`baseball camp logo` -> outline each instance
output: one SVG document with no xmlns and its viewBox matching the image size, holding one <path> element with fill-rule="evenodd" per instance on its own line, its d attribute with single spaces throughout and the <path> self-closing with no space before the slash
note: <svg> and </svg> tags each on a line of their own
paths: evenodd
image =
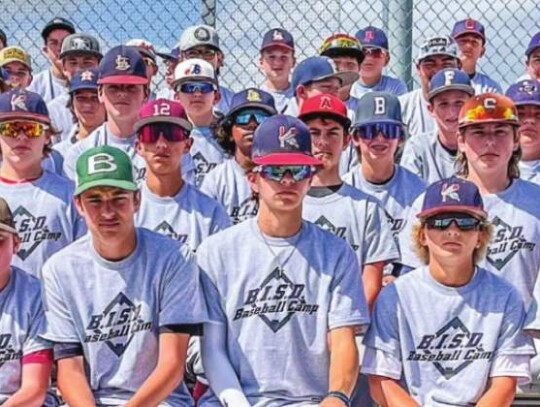
<svg viewBox="0 0 540 407">
<path fill-rule="evenodd" d="M 142 307 L 141 303 L 137 304 L 130 300 L 124 293 L 120 292 L 100 314 L 92 315 L 86 329 L 85 343 L 91 343 L 104 342 L 116 356 L 121 357 L 133 339 L 135 334 L 141 332 L 150 331 L 152 327 L 152 321 L 143 319 Z"/>
<path fill-rule="evenodd" d="M 292 319 L 295 314 L 312 316 L 316 316 L 319 308 L 319 304 L 309 303 L 306 299 L 305 284 L 295 284 L 284 272 L 280 267 L 276 267 L 258 288 L 250 289 L 247 294 L 243 302 L 242 306 L 235 310 L 233 321 L 241 320 L 254 317 L 259 317 L 274 333 L 278 331 L 282 328 Z"/>
<path fill-rule="evenodd" d="M 490 360 L 493 354 L 493 350 L 486 350 L 482 341 L 484 333 L 478 332 L 471 332 L 463 323 L 459 317 L 455 317 L 434 334 L 430 335 L 424 335 L 416 346 L 414 350 L 410 351 L 407 357 L 408 361 L 433 363 L 434 366 L 444 378 L 448 380 L 455 376 L 477 360 Z"/>
<path fill-rule="evenodd" d="M 233 224 L 237 224 L 242 222 L 245 220 L 250 219 L 256 216 L 259 208 L 258 201 L 252 197 L 249 197 L 236 206 L 232 206 L 231 214 L 230 212 L 229 216 L 231 217 Z"/>
<path fill-rule="evenodd" d="M 0 367 L 4 365 L 7 362 L 15 360 L 18 360 L 22 358 L 22 351 L 20 348 L 19 350 L 15 349 L 15 345 L 13 343 L 13 338 L 12 334 L 0 334 Z"/>
<path fill-rule="evenodd" d="M 314 223 L 322 229 L 327 231 L 342 239 L 347 240 L 347 227 L 341 226 L 336 226 L 322 214 Z M 350 244 L 354 251 L 358 250 L 360 246 L 351 241 L 352 242 L 347 242 Z"/>
<path fill-rule="evenodd" d="M 487 253 L 486 258 L 487 262 L 500 271 L 504 268 L 509 261 L 521 251 L 527 251 L 531 252 L 536 248 L 536 243 L 532 241 L 528 241 L 525 236 L 523 230 L 523 226 L 512 226 L 497 216 L 491 222 L 494 228 L 494 235 L 492 240 L 487 249 Z"/>
<path fill-rule="evenodd" d="M 178 234 L 170 224 L 166 221 L 162 221 L 161 223 L 154 228 L 154 231 L 161 234 L 183 243 L 186 243 L 188 236 L 187 234 Z"/>
<path fill-rule="evenodd" d="M 204 179 L 205 175 L 217 166 L 217 163 L 212 163 L 207 160 L 203 154 L 199 151 L 191 157 L 194 162 L 196 175 L 195 177 L 196 181 L 196 185 L 200 185 Z"/>
<path fill-rule="evenodd" d="M 39 216 L 35 216 L 23 206 L 18 206 L 13 212 L 13 217 L 17 231 L 21 240 L 21 246 L 16 255 L 23 261 L 27 259 L 43 242 L 50 241 L 58 242 L 62 237 L 62 233 L 59 231 L 50 230 L 47 221 L 47 216 L 43 215 Z"/>
</svg>

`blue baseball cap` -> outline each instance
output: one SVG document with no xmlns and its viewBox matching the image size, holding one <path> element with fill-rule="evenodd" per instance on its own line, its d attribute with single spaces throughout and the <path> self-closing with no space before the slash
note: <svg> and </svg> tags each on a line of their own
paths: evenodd
<svg viewBox="0 0 540 407">
<path fill-rule="evenodd" d="M 0 121 L 17 120 L 24 120 L 24 119 L 41 122 L 41 123 L 50 124 L 49 113 L 45 102 L 39 94 L 19 88 L 15 88 L 7 92 L 0 94 Z"/>
<path fill-rule="evenodd" d="M 436 73 L 431 79 L 429 87 L 428 100 L 431 101 L 436 96 L 448 90 L 458 90 L 466 93 L 472 97 L 475 93 L 474 88 L 472 87 L 470 78 L 468 74 L 461 70 L 453 68 L 446 68 Z"/>
<path fill-rule="evenodd" d="M 516 106 L 523 105 L 540 105 L 540 82 L 535 80 L 522 80 L 511 85 L 506 92 L 506 96 L 513 100 L 513 101 Z"/>
<path fill-rule="evenodd" d="M 273 96 L 269 93 L 256 88 L 248 88 L 237 93 L 232 96 L 230 109 L 227 113 L 227 117 L 231 117 L 243 108 L 258 108 L 272 115 L 278 114 L 277 113 Z"/>
<path fill-rule="evenodd" d="M 473 34 L 478 36 L 482 38 L 484 43 L 486 39 L 485 34 L 485 29 L 483 25 L 479 22 L 471 18 L 466 19 L 458 21 L 454 25 L 451 36 L 455 39 L 462 35 L 469 34 Z"/>
<path fill-rule="evenodd" d="M 137 49 L 131 46 L 119 45 L 109 50 L 102 59 L 99 65 L 99 75 L 98 84 L 122 84 L 143 85 L 148 84 L 148 79 L 146 75 L 146 64 Z"/>
<path fill-rule="evenodd" d="M 388 39 L 385 33 L 382 29 L 373 26 L 369 26 L 359 30 L 355 35 L 358 40 L 359 40 L 363 47 L 379 48 L 388 51 L 389 47 L 388 43 Z"/>
<path fill-rule="evenodd" d="M 385 92 L 368 92 L 360 98 L 355 111 L 355 121 L 352 127 L 359 127 L 378 123 L 389 124 L 403 125 L 400 102 L 397 96 L 393 94 Z"/>
<path fill-rule="evenodd" d="M 527 55 L 525 56 L 529 56 L 538 48 L 540 48 L 540 32 L 537 32 L 531 39 L 529 43 L 525 54 Z"/>
<path fill-rule="evenodd" d="M 290 116 L 281 114 L 270 117 L 257 127 L 254 133 L 252 149 L 252 159 L 255 164 L 260 165 L 308 165 L 317 166 L 323 164 L 312 155 L 311 142 L 311 136 L 308 128 L 300 119 Z"/>
<path fill-rule="evenodd" d="M 262 52 L 265 48 L 276 46 L 285 48 L 290 50 L 294 50 L 294 39 L 291 33 L 284 29 L 280 28 L 276 28 L 270 30 L 265 33 L 260 49 Z"/>
<path fill-rule="evenodd" d="M 313 56 L 302 61 L 294 70 L 292 74 L 291 84 L 295 92 L 298 86 L 302 85 L 306 85 L 316 81 L 324 80 L 330 78 L 336 78 L 340 80 L 342 86 L 346 86 L 355 82 L 359 77 L 358 72 L 346 71 L 338 72 L 335 63 L 331 58 L 324 56 Z"/>
<path fill-rule="evenodd" d="M 180 50 L 178 46 L 177 46 L 168 51 L 162 51 L 156 52 L 156 55 L 163 59 L 168 60 L 178 61 L 180 56 Z"/>
<path fill-rule="evenodd" d="M 417 215 L 418 218 L 424 219 L 439 213 L 450 212 L 464 212 L 481 219 L 486 219 L 487 214 L 484 208 L 482 197 L 476 185 L 469 181 L 454 176 L 452 177 L 440 180 L 432 184 L 426 189 L 422 209 Z"/>
<path fill-rule="evenodd" d="M 80 69 L 74 74 L 69 86 L 69 94 L 83 89 L 95 90 L 97 91 L 98 87 L 99 69 L 97 68 Z"/>
</svg>

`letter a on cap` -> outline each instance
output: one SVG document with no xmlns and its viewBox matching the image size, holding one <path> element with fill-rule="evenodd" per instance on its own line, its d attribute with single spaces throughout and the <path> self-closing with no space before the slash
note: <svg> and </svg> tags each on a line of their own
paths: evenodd
<svg viewBox="0 0 540 407">
<path fill-rule="evenodd" d="M 113 156 L 107 153 L 98 153 L 88 158 L 88 175 L 92 175 L 97 173 L 112 172 L 116 171 L 118 167 L 114 160 Z"/>
<path fill-rule="evenodd" d="M 375 107 L 374 114 L 377 115 L 382 115 L 386 113 L 386 102 L 384 98 L 382 97 L 375 97 L 374 99 Z"/>
<path fill-rule="evenodd" d="M 331 101 L 329 97 L 327 96 L 322 96 L 321 98 L 320 107 L 321 109 L 325 109 L 330 110 L 332 109 Z"/>
</svg>

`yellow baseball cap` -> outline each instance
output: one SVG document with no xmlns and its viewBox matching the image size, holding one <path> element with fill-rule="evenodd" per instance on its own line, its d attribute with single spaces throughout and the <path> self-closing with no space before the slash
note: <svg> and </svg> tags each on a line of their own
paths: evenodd
<svg viewBox="0 0 540 407">
<path fill-rule="evenodd" d="M 12 62 L 19 62 L 26 66 L 30 70 L 32 70 L 31 63 L 31 59 L 28 53 L 21 48 L 16 46 L 10 46 L 0 50 L 0 66 L 2 67 Z"/>
</svg>

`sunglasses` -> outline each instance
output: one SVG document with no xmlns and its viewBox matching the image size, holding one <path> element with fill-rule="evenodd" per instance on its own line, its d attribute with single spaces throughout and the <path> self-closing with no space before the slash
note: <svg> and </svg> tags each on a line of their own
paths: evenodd
<svg viewBox="0 0 540 407">
<path fill-rule="evenodd" d="M 256 167 L 253 171 L 261 174 L 264 179 L 270 180 L 278 182 L 282 181 L 286 174 L 289 173 L 296 182 L 304 180 L 310 178 L 315 174 L 315 170 L 312 166 L 308 165 L 265 165 Z"/>
<path fill-rule="evenodd" d="M 374 58 L 381 58 L 386 56 L 386 51 L 380 48 L 364 48 L 363 50 L 365 55 L 368 56 L 370 56 Z"/>
<path fill-rule="evenodd" d="M 259 125 L 269 118 L 270 114 L 266 112 L 260 110 L 252 109 L 242 111 L 235 116 L 234 120 L 234 124 L 239 125 L 247 125 L 252 119 Z"/>
<path fill-rule="evenodd" d="M 193 94 L 197 92 L 199 92 L 203 94 L 207 94 L 211 92 L 215 91 L 215 87 L 213 84 L 202 82 L 188 82 L 181 85 L 180 86 L 180 92 L 188 94 Z"/>
<path fill-rule="evenodd" d="M 156 143 L 161 135 L 169 142 L 178 142 L 187 140 L 189 136 L 189 132 L 177 125 L 169 123 L 152 123 L 145 125 L 139 129 L 138 136 L 138 140 L 143 143 Z"/>
<path fill-rule="evenodd" d="M 5 137 L 14 138 L 18 137 L 21 131 L 29 138 L 37 138 L 43 135 L 45 131 L 49 129 L 49 127 L 41 123 L 36 122 L 16 121 L 12 121 L 10 122 L 6 122 L 0 123 L 0 135 Z"/>
<path fill-rule="evenodd" d="M 438 217 L 433 217 L 425 219 L 425 224 L 428 229 L 445 230 L 454 222 L 460 231 L 469 231 L 478 229 L 482 221 L 470 216 L 458 216 L 450 215 L 452 216 Z"/>
<path fill-rule="evenodd" d="M 352 133 L 353 137 L 360 138 L 367 140 L 371 140 L 377 137 L 378 134 L 381 133 L 385 139 L 403 139 L 405 136 L 405 131 L 402 125 L 391 123 L 374 123 L 353 128 Z"/>
</svg>

